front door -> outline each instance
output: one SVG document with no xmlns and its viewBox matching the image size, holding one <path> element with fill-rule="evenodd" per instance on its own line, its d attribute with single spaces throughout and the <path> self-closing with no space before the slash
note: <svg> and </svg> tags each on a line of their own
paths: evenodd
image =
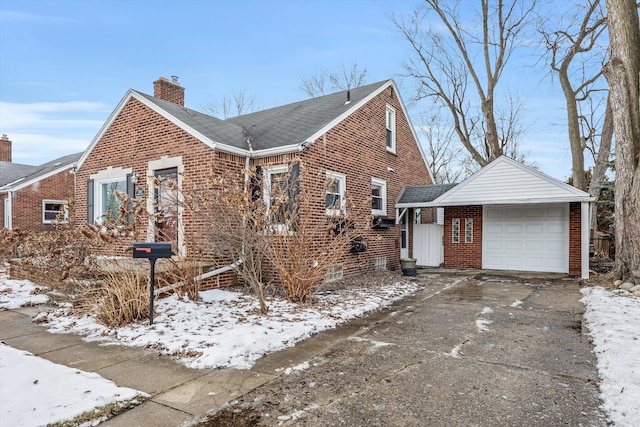
<svg viewBox="0 0 640 427">
<path fill-rule="evenodd" d="M 156 170 L 155 175 L 158 181 L 158 185 L 155 191 L 155 205 L 156 217 L 155 240 L 160 241 L 171 242 L 175 252 L 178 248 L 178 227 L 179 223 L 178 208 L 178 175 L 177 168 Z"/>
</svg>

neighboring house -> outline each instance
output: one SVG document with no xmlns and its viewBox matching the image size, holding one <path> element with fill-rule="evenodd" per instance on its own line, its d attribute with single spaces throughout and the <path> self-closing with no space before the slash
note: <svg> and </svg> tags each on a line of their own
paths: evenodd
<svg viewBox="0 0 640 427">
<path fill-rule="evenodd" d="M 114 212 L 115 190 L 146 199 L 148 212 L 153 212 L 158 202 L 162 205 L 162 194 L 171 191 L 173 181 L 183 191 L 206 186 L 208 174 L 236 170 L 241 174 L 247 164 L 260 167 L 262 185 L 269 186 L 283 175 L 294 160 L 298 160 L 309 169 L 320 171 L 326 182 L 310 180 L 299 184 L 315 191 L 320 221 L 332 214 L 329 201 L 344 200 L 347 193 L 357 203 L 355 207 L 362 216 L 374 217 L 375 227 L 365 229 L 365 223 L 356 225 L 369 243 L 365 252 L 345 255 L 359 258 L 369 268 L 398 269 L 401 250 L 408 243 L 401 239 L 401 227 L 397 227 L 394 203 L 404 186 L 433 184 L 433 179 L 395 83 L 389 80 L 337 93 L 223 120 L 184 107 L 184 88 L 175 81 L 160 78 L 154 85 L 154 97 L 134 90 L 129 90 L 76 164 L 76 217 L 91 223 L 98 222 L 105 213 Z M 189 237 L 202 232 L 208 225 L 176 205 L 159 206 L 170 220 L 162 224 L 148 223 L 130 239 L 123 241 L 118 253 L 124 254 L 134 240 L 152 240 L 159 234 L 173 241 L 177 251 L 189 255 Z M 161 187 L 154 188 L 146 177 L 158 177 Z M 334 275 L 357 273 L 355 269 Z"/>
<path fill-rule="evenodd" d="M 432 186 L 408 188 L 397 201 L 396 209 L 417 209 L 429 207 L 444 207 L 443 246 L 438 244 L 430 246 L 432 251 L 443 250 L 443 266 L 447 268 L 462 268 L 567 273 L 589 278 L 589 244 L 590 204 L 595 200 L 589 194 L 503 156 L 497 159 L 458 185 L 446 186 Z M 422 236 L 413 236 L 413 240 L 438 240 L 438 237 Z M 419 260 L 424 255 L 415 250 L 419 246 L 413 245 L 414 254 Z"/>
<path fill-rule="evenodd" d="M 0 140 L 0 200 L 0 228 L 44 231 L 52 228 L 61 210 L 64 214 L 66 203 L 74 194 L 74 177 L 71 171 L 75 163 L 80 157 L 81 153 L 65 156 L 37 166 L 12 163 L 11 150 L 11 141 L 3 134 Z"/>
</svg>

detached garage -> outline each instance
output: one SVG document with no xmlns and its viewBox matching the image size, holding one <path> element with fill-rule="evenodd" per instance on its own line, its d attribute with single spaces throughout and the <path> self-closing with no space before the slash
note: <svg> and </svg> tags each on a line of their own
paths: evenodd
<svg viewBox="0 0 640 427">
<path fill-rule="evenodd" d="M 503 156 L 497 159 L 464 181 L 432 201 L 398 200 L 396 207 L 400 209 L 431 207 L 444 207 L 443 266 L 447 268 L 464 268 L 564 273 L 588 278 L 589 270 L 588 262 L 590 213 L 590 203 L 594 200 L 589 194 Z"/>
</svg>

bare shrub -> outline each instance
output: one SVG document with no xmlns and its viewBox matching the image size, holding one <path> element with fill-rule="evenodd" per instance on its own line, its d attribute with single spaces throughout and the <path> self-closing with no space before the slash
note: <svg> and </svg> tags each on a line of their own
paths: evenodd
<svg viewBox="0 0 640 427">
<path fill-rule="evenodd" d="M 98 286 L 85 287 L 77 304 L 77 309 L 82 313 L 91 313 L 99 323 L 109 327 L 119 327 L 148 317 L 149 311 L 148 278 L 144 271 L 119 266 L 119 268 L 110 270 Z"/>
</svg>

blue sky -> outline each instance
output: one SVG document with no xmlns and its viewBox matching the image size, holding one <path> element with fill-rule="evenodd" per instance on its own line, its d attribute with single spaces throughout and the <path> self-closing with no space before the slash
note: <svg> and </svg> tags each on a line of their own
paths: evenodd
<svg viewBox="0 0 640 427">
<path fill-rule="evenodd" d="M 406 102 L 411 96 L 411 82 L 402 78 L 402 63 L 410 56 L 409 47 L 389 20 L 391 14 L 409 13 L 422 2 L 411 0 L 279 0 L 241 0 L 237 1 L 203 0 L 164 1 L 158 0 L 0 0 L 0 133 L 7 134 L 13 142 L 13 162 L 37 165 L 60 156 L 84 150 L 129 88 L 152 94 L 154 79 L 176 75 L 185 90 L 186 106 L 200 111 L 211 98 L 241 90 L 254 95 L 256 107 L 266 108 L 307 98 L 300 88 L 301 80 L 322 71 L 337 71 L 342 65 L 366 68 L 368 84 L 394 77 Z M 514 68 L 504 81 L 525 101 L 524 125 L 528 129 L 521 146 L 542 171 L 563 180 L 570 175 L 571 159 L 564 124 L 564 110 L 561 92 L 543 79 L 544 69 L 532 52 L 525 51 L 513 60 Z"/>
</svg>

